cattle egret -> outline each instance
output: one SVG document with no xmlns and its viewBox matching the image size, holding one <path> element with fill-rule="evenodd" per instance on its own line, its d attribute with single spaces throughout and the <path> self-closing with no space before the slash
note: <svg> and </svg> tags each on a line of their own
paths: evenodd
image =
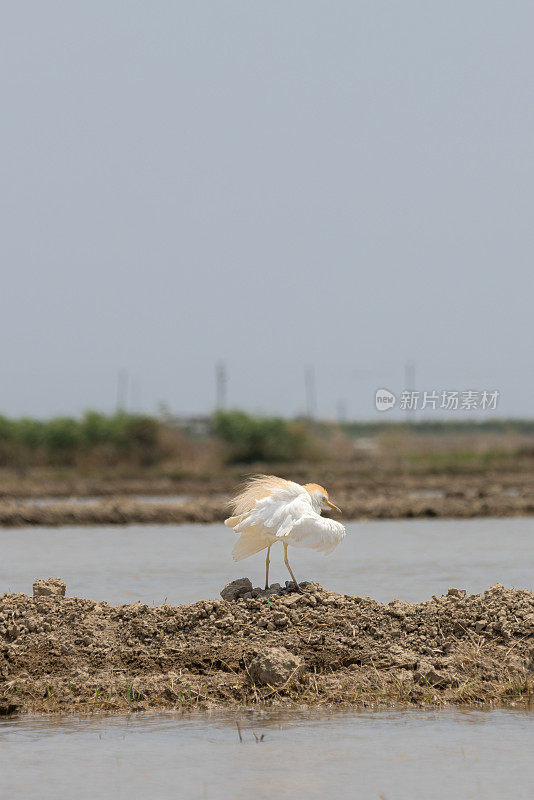
<svg viewBox="0 0 534 800">
<path fill-rule="evenodd" d="M 298 584 L 288 561 L 287 552 L 289 546 L 311 548 L 327 554 L 332 552 L 345 536 L 345 527 L 336 521 L 321 517 L 321 510 L 326 507 L 341 511 L 329 500 L 327 491 L 318 484 L 301 485 L 275 476 L 260 475 L 250 479 L 243 489 L 231 502 L 233 513 L 224 523 L 241 536 L 233 549 L 233 557 L 236 562 L 267 548 L 266 565 L 266 580 L 265 589 L 269 588 L 268 580 L 271 546 L 280 540 L 284 548 L 284 560 L 297 590 Z"/>
</svg>

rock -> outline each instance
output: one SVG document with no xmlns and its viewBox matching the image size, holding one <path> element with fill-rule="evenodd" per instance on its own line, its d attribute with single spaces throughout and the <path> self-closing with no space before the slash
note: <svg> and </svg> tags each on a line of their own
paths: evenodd
<svg viewBox="0 0 534 800">
<path fill-rule="evenodd" d="M 446 673 L 437 671 L 431 663 L 424 661 L 420 661 L 417 669 L 414 673 L 414 680 L 421 685 L 426 685 L 436 687 L 444 687 L 450 685 L 451 681 L 451 677 Z"/>
<path fill-rule="evenodd" d="M 286 614 L 282 612 L 276 612 L 273 616 L 273 621 L 276 626 L 280 627 L 284 627 L 288 624 L 289 620 Z"/>
<path fill-rule="evenodd" d="M 298 584 L 293 581 L 286 581 L 285 584 L 285 591 L 288 592 L 300 591 L 300 589 L 304 589 L 307 582 L 303 582 L 302 584 Z"/>
<path fill-rule="evenodd" d="M 255 683 L 272 686 L 278 686 L 292 680 L 298 680 L 302 672 L 302 664 L 301 659 L 282 647 L 267 648 L 257 655 L 250 665 L 250 675 Z"/>
<path fill-rule="evenodd" d="M 252 598 L 268 598 L 276 596 L 285 597 L 294 594 L 296 590 L 300 593 L 300 589 L 304 588 L 307 585 L 312 585 L 307 582 L 303 582 L 298 589 L 292 581 L 286 581 L 284 588 L 278 583 L 274 583 L 266 589 L 262 589 L 261 587 L 254 587 L 251 592 Z M 244 598 L 247 599 L 249 596 L 248 591 Z"/>
<path fill-rule="evenodd" d="M 452 587 L 448 589 L 447 595 L 449 596 L 458 597 L 465 597 L 466 595 L 466 590 Z"/>
<path fill-rule="evenodd" d="M 252 582 L 247 578 L 239 578 L 226 585 L 220 593 L 223 600 L 230 602 L 234 601 L 246 594 L 252 591 Z"/>
<path fill-rule="evenodd" d="M 291 594 L 284 598 L 283 603 L 286 607 L 294 607 L 301 603 L 305 595 L 297 594 Z"/>
<path fill-rule="evenodd" d="M 15 714 L 19 711 L 19 707 L 17 704 L 8 701 L 4 698 L 0 698 L 0 716 L 9 716 Z"/>
<path fill-rule="evenodd" d="M 47 580 L 43 579 L 38 579 L 33 582 L 33 596 L 37 597 L 60 596 L 64 597 L 66 592 L 66 584 L 62 579 L 50 577 Z"/>
</svg>

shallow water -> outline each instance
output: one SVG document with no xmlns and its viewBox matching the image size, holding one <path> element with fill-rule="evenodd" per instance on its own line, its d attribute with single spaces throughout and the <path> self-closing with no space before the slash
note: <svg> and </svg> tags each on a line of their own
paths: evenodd
<svg viewBox="0 0 534 800">
<path fill-rule="evenodd" d="M 165 505 L 171 505 L 184 503 L 189 499 L 189 495 L 146 495 L 88 496 L 52 496 L 20 498 L 19 502 L 23 502 L 30 505 L 45 506 L 67 502 L 76 505 L 84 505 L 105 502 L 112 502 L 118 499 L 122 501 L 126 500 L 132 502 Z"/>
<path fill-rule="evenodd" d="M 256 586 L 264 582 L 264 553 L 237 564 L 232 563 L 231 554 L 236 535 L 221 524 L 206 525 L 48 528 L 0 529 L 0 592 L 30 591 L 36 577 L 60 576 L 66 581 L 68 594 L 116 603 L 140 601 L 150 604 L 179 603 L 217 597 L 222 586 L 232 579 L 248 575 Z M 534 574 L 534 518 L 484 519 L 466 520 L 394 520 L 347 523 L 347 537 L 335 552 L 327 557 L 308 550 L 290 548 L 290 562 L 299 580 L 314 579 L 331 590 L 371 597 L 386 602 L 394 597 L 411 602 L 424 600 L 443 593 L 452 585 L 478 593 L 497 581 L 519 588 L 531 588 Z M 281 547 L 274 547 L 271 556 L 270 581 L 284 583 L 289 576 L 283 563 Z"/>
<path fill-rule="evenodd" d="M 239 742 L 235 715 L 189 716 L 152 714 L 84 719 L 36 717 L 0 722 L 0 768 L 2 796 L 63 800 L 94 798 L 189 798 L 193 799 L 288 798 L 385 798 L 389 800 L 442 800 L 473 798 L 484 800 L 530 800 L 534 795 L 534 714 L 509 711 L 484 712 L 444 710 L 438 712 L 304 713 L 252 713 L 239 715 L 243 743 Z"/>
<path fill-rule="evenodd" d="M 249 798 L 377 798 L 396 800 L 468 798 L 530 800 L 534 795 L 534 712 L 442 710 L 438 712 L 349 713 L 345 712 L 240 713 L 243 743 L 239 742 L 235 714 L 194 715 L 158 714 L 85 718 L 29 717 L 0 721 L 0 796 L 62 800 L 76 798 L 214 798 L 218 800 Z M 30 591 L 34 578 L 58 575 L 67 580 L 67 593 L 112 602 L 178 603 L 217 596 L 222 585 L 236 576 L 249 575 L 256 585 L 263 581 L 264 559 L 262 553 L 236 566 L 229 557 L 235 535 L 221 524 L 209 525 L 0 529 L 0 591 Z M 454 585 L 479 592 L 497 580 L 515 587 L 532 587 L 534 519 L 506 519 L 382 521 L 348 523 L 346 541 L 328 558 L 303 550 L 291 550 L 291 560 L 298 577 L 315 579 L 331 589 L 388 601 L 394 596 L 410 601 L 423 600 Z M 286 577 L 281 555 L 274 550 L 271 562 L 271 580 L 283 582 Z"/>
</svg>

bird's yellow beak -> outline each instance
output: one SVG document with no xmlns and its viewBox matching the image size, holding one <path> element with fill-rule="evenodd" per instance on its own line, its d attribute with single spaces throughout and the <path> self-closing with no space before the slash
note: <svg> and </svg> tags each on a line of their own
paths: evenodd
<svg viewBox="0 0 534 800">
<path fill-rule="evenodd" d="M 325 499 L 326 504 L 331 508 L 340 513 L 342 513 L 340 508 L 338 507 L 327 499 Z"/>
</svg>

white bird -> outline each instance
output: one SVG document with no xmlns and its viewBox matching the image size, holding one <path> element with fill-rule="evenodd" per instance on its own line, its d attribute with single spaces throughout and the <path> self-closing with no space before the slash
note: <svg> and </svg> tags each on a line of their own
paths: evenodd
<svg viewBox="0 0 534 800">
<path fill-rule="evenodd" d="M 284 560 L 297 589 L 298 584 L 288 561 L 287 552 L 288 546 L 311 548 L 327 554 L 332 552 L 345 536 L 345 528 L 341 523 L 321 517 L 321 510 L 327 506 L 341 512 L 329 499 L 327 491 L 318 484 L 301 485 L 275 476 L 260 475 L 250 479 L 243 489 L 231 502 L 233 513 L 224 523 L 241 536 L 233 549 L 233 557 L 236 562 L 267 548 L 266 565 L 266 590 L 268 586 L 270 546 L 281 540 L 284 548 Z"/>
</svg>

